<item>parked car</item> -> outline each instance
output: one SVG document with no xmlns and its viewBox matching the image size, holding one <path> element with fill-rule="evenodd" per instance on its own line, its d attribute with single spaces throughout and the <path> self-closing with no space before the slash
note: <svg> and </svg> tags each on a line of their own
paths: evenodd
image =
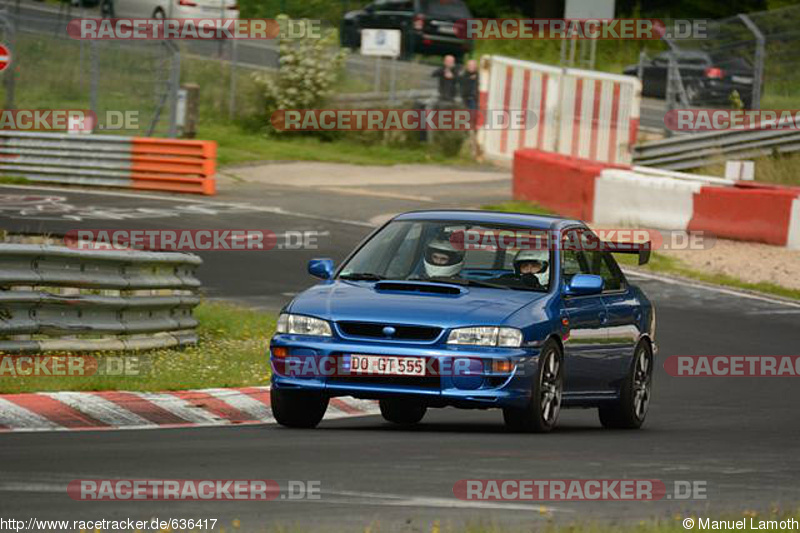
<svg viewBox="0 0 800 533">
<path fill-rule="evenodd" d="M 754 69 L 744 58 L 734 56 L 728 57 L 714 55 L 701 51 L 681 51 L 676 53 L 676 61 L 690 105 L 725 105 L 730 103 L 730 96 L 733 91 L 737 91 L 746 108 L 751 107 L 754 78 Z M 662 98 L 666 96 L 669 62 L 669 52 L 665 52 L 647 61 L 643 64 L 642 91 L 643 96 Z M 623 70 L 625 74 L 639 77 L 639 65 L 630 65 Z"/>
<path fill-rule="evenodd" d="M 641 290 L 629 282 L 609 251 L 587 244 L 598 241 L 583 222 L 552 217 L 464 210 L 412 212 L 397 216 L 371 235 L 335 271 L 332 259 L 311 260 L 308 271 L 323 281 L 298 295 L 281 311 L 270 347 L 272 374 L 271 403 L 276 421 L 288 427 L 314 427 L 321 421 L 331 397 L 344 396 L 378 400 L 383 418 L 397 424 L 419 423 L 428 408 L 451 406 L 472 409 L 502 408 L 505 424 L 513 430 L 547 432 L 556 425 L 561 407 L 598 408 L 601 424 L 614 428 L 639 428 L 647 415 L 655 350 L 655 309 Z M 563 246 L 530 246 L 518 238 L 541 232 L 563 238 Z M 466 244 L 488 236 L 498 242 L 501 235 L 512 236 L 504 245 Z M 650 254 L 640 251 L 642 264 Z"/>
<path fill-rule="evenodd" d="M 398 29 L 402 31 L 402 56 L 408 58 L 414 54 L 431 55 L 440 55 L 451 54 L 459 58 L 473 49 L 472 41 L 457 37 L 455 25 L 460 19 L 471 18 L 471 12 L 462 0 L 377 0 L 362 9 L 348 12 L 344 15 L 340 28 L 340 42 L 343 47 L 358 49 L 361 43 L 361 30 L 367 28 Z"/>
<path fill-rule="evenodd" d="M 239 12 L 236 0 L 100 0 L 101 14 L 106 17 L 127 18 L 155 18 L 160 19 L 211 18 L 239 19 Z"/>
</svg>

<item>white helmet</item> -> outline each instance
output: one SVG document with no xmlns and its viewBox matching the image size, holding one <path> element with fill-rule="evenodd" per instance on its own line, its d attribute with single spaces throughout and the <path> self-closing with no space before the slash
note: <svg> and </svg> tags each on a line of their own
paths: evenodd
<svg viewBox="0 0 800 533">
<path fill-rule="evenodd" d="M 525 249 L 518 252 L 514 259 L 514 265 L 515 273 L 519 276 L 522 263 L 531 262 L 538 262 L 541 266 L 539 273 L 543 273 L 547 270 L 549 262 L 549 254 L 547 250 L 531 250 Z"/>
<path fill-rule="evenodd" d="M 456 249 L 448 240 L 437 239 L 430 242 L 427 247 L 425 252 L 424 263 L 426 274 L 430 277 L 451 277 L 456 275 L 461 271 L 464 261 L 464 251 Z"/>
</svg>

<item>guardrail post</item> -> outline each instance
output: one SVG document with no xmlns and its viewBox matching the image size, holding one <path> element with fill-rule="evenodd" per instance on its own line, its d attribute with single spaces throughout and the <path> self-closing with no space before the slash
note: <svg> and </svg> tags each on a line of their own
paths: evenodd
<svg viewBox="0 0 800 533">
<path fill-rule="evenodd" d="M 168 88 L 168 92 L 170 99 L 169 131 L 168 136 L 171 138 L 176 138 L 178 134 L 177 118 L 178 93 L 180 86 L 180 52 L 178 48 L 175 44 L 167 40 L 167 49 L 172 51 L 171 69 Z"/>
<path fill-rule="evenodd" d="M 756 40 L 755 61 L 752 91 L 751 104 L 751 109 L 760 109 L 760 104 L 763 80 L 764 65 L 766 53 L 765 48 L 766 40 L 763 34 L 755 23 L 745 14 L 739 14 L 738 17 L 742 20 L 745 25 L 754 35 Z"/>
</svg>

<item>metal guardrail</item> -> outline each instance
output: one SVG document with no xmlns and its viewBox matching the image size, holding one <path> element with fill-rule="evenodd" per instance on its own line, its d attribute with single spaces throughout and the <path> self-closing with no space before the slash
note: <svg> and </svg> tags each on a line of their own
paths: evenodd
<svg viewBox="0 0 800 533">
<path fill-rule="evenodd" d="M 388 92 L 346 93 L 333 96 L 330 101 L 335 104 L 357 104 L 361 105 L 370 104 L 384 104 L 399 103 L 417 100 L 421 101 L 434 99 L 438 96 L 438 91 L 434 89 L 424 89 L 420 90 L 412 90 L 396 91 L 393 95 Z"/>
<path fill-rule="evenodd" d="M 205 194 L 215 194 L 216 143 L 208 141 L 196 141 L 73 133 L 69 134 L 14 131 L 0 131 L 0 175 L 22 177 L 31 181 L 104 186 Z"/>
<path fill-rule="evenodd" d="M 800 131 L 794 130 L 737 130 L 680 135 L 665 139 L 646 143 L 634 147 L 634 164 L 673 170 L 681 170 L 699 168 L 707 165 L 720 158 L 732 158 L 737 159 L 767 156 L 775 152 L 784 153 L 800 151 Z"/>
<path fill-rule="evenodd" d="M 0 244 L 0 352 L 135 350 L 194 344 L 198 341 L 194 329 L 197 323 L 191 312 L 200 301 L 198 293 L 201 283 L 195 276 L 195 270 L 203 261 L 194 254 L 129 251 L 85 251 L 60 246 L 23 244 Z"/>
</svg>

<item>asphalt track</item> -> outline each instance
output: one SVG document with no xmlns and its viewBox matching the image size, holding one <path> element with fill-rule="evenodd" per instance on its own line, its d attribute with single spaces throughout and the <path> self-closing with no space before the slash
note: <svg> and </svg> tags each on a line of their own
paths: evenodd
<svg viewBox="0 0 800 533">
<path fill-rule="evenodd" d="M 446 524 L 489 523 L 525 528 L 547 520 L 636 520 L 656 516 L 686 516 L 691 510 L 703 517 L 719 518 L 724 511 L 768 508 L 772 503 L 794 508 L 800 499 L 798 443 L 800 439 L 800 390 L 793 378 L 673 378 L 657 363 L 653 399 L 647 424 L 641 431 L 624 432 L 601 430 L 594 410 L 563 412 L 558 431 L 548 435 L 506 434 L 497 411 L 435 410 L 415 429 L 398 429 L 373 416 L 325 422 L 314 432 L 267 426 L 147 431 L 0 434 L 0 517 L 26 519 L 218 518 L 224 525 L 237 518 L 246 532 L 278 524 L 296 524 L 307 530 L 362 529 L 373 522 L 382 530 L 429 530 L 434 519 Z M 0 206 L 0 228 L 21 231 L 62 231 L 79 228 L 255 228 L 328 232 L 317 251 L 231 252 L 200 253 L 206 261 L 200 273 L 211 297 L 226 297 L 270 309 L 312 282 L 305 273 L 305 261 L 313 255 L 340 258 L 369 231 L 368 225 L 274 212 L 268 198 L 250 210 L 217 207 L 215 214 L 188 211 L 181 201 L 91 195 L 73 192 L 46 193 L 2 188 L 0 194 L 52 195 L 65 198 L 61 208 L 40 209 Z M 658 362 L 671 355 L 798 355 L 800 307 L 679 283 L 641 278 L 640 283 L 658 308 Z M 290 480 L 321 481 L 321 500 L 257 502 L 76 502 L 65 494 L 66 483 L 81 478 L 275 479 L 284 489 Z M 557 502 L 538 504 L 461 502 L 452 495 L 456 480 L 473 479 L 661 479 L 670 487 L 675 480 L 706 482 L 707 499 L 642 502 Z M 101 211 L 86 206 L 104 207 L 107 216 L 145 212 L 154 217 L 129 220 L 98 220 Z"/>
</svg>

